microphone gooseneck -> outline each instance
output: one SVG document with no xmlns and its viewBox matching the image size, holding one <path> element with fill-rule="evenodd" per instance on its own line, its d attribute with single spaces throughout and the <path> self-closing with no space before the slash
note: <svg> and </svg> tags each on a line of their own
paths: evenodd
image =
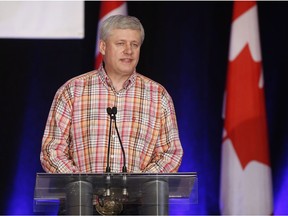
<svg viewBox="0 0 288 216">
<path fill-rule="evenodd" d="M 115 107 L 109 107 L 107 108 L 107 112 L 110 117 L 109 135 L 108 146 L 107 157 L 107 161 L 106 172 L 111 172 L 110 163 L 110 152 L 111 140 L 111 136 L 112 120 L 114 120 L 114 123 L 118 138 L 121 147 L 123 158 L 123 163 L 122 172 L 125 173 L 127 172 L 126 161 L 126 157 L 125 152 L 120 136 L 116 122 L 117 107 L 113 106 Z"/>
<path fill-rule="evenodd" d="M 112 109 L 109 107 L 106 109 L 108 114 L 110 117 L 109 135 L 108 142 L 107 160 L 106 171 L 106 173 L 110 173 L 111 172 L 110 163 L 110 152 L 111 140 L 111 136 L 112 120 Z"/>
<path fill-rule="evenodd" d="M 117 108 L 115 107 L 112 108 L 112 112 L 114 115 L 114 121 L 115 127 L 117 134 L 120 144 L 122 150 L 123 158 L 123 163 L 122 172 L 126 173 L 127 172 L 126 161 L 126 157 L 125 152 L 120 136 L 116 122 L 116 120 Z"/>
</svg>

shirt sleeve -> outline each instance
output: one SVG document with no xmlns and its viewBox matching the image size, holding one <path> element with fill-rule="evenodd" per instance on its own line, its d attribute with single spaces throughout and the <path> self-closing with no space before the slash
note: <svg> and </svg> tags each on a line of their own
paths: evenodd
<svg viewBox="0 0 288 216">
<path fill-rule="evenodd" d="M 58 90 L 55 96 L 51 106 L 46 125 L 42 141 L 42 147 L 40 155 L 40 160 L 43 168 L 46 172 L 51 173 L 73 173 L 78 172 L 78 168 L 75 165 L 72 159 L 70 150 L 70 127 L 71 123 L 72 101 L 72 97 L 68 89 L 64 86 Z"/>
<path fill-rule="evenodd" d="M 183 154 L 183 149 L 180 141 L 175 111 L 174 106 L 172 99 L 169 94 L 165 91 L 162 97 L 161 127 L 158 139 L 153 153 L 151 162 L 146 168 L 143 172 L 150 173 L 166 173 L 177 172 L 182 160 Z"/>
</svg>

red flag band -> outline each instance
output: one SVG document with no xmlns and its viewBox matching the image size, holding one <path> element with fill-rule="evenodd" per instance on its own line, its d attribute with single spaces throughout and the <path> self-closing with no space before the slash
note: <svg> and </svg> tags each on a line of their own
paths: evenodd
<svg viewBox="0 0 288 216">
<path fill-rule="evenodd" d="M 224 109 L 223 113 L 225 118 L 222 148 L 220 209 L 222 214 L 247 214 L 270 215 L 273 213 L 272 197 L 272 189 L 271 170 L 269 158 L 267 122 L 266 117 L 264 90 L 264 83 L 260 45 L 258 22 L 257 6 L 256 2 L 246 1 L 235 1 L 234 4 L 230 43 L 229 58 Z"/>
</svg>

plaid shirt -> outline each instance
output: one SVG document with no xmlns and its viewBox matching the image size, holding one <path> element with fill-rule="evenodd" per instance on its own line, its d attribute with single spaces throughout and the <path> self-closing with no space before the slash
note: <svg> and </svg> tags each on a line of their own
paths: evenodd
<svg viewBox="0 0 288 216">
<path fill-rule="evenodd" d="M 122 90 L 118 92 L 114 90 L 112 83 L 102 67 L 99 71 L 95 70 L 81 75 L 66 82 L 57 92 L 53 101 L 47 122 L 42 142 L 42 148 L 40 158 L 42 166 L 46 172 L 53 173 L 102 173 L 106 170 L 110 117 L 107 113 L 106 108 L 116 106 L 118 111 L 116 117 L 117 126 L 126 154 L 126 164 L 128 172 L 138 173 L 143 172 L 177 172 L 182 159 L 183 151 L 179 138 L 176 117 L 173 103 L 171 98 L 163 86 L 136 72 L 135 71 L 125 83 Z M 115 128 L 112 128 L 110 155 L 110 162 L 111 172 L 122 172 L 123 156 Z"/>
</svg>

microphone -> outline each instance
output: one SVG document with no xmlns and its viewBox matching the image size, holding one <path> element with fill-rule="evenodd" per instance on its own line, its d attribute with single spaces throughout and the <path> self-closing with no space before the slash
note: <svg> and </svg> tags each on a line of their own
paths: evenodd
<svg viewBox="0 0 288 216">
<path fill-rule="evenodd" d="M 116 122 L 117 107 L 113 106 L 115 107 L 112 107 L 112 114 L 110 115 L 114 115 L 113 116 L 115 127 L 119 141 L 121 148 L 123 156 L 123 164 L 122 171 L 123 173 L 127 173 L 126 160 L 125 150 L 124 149 L 120 136 Z"/>
<path fill-rule="evenodd" d="M 122 172 L 125 173 L 127 172 L 126 161 L 126 157 L 125 152 L 120 136 L 116 122 L 117 107 L 113 106 L 115 107 L 109 107 L 107 108 L 107 112 L 110 117 L 109 137 L 108 143 L 107 160 L 106 172 L 111 172 L 110 163 L 110 155 L 111 137 L 111 132 L 112 120 L 114 120 L 114 123 L 117 134 L 121 148 L 123 156 L 123 163 Z"/>
<path fill-rule="evenodd" d="M 112 119 L 112 109 L 109 107 L 106 109 L 108 114 L 110 117 L 109 135 L 108 142 L 107 160 L 106 171 L 106 173 L 110 173 L 111 172 L 110 163 L 110 153 L 111 139 L 111 135 Z"/>
</svg>

